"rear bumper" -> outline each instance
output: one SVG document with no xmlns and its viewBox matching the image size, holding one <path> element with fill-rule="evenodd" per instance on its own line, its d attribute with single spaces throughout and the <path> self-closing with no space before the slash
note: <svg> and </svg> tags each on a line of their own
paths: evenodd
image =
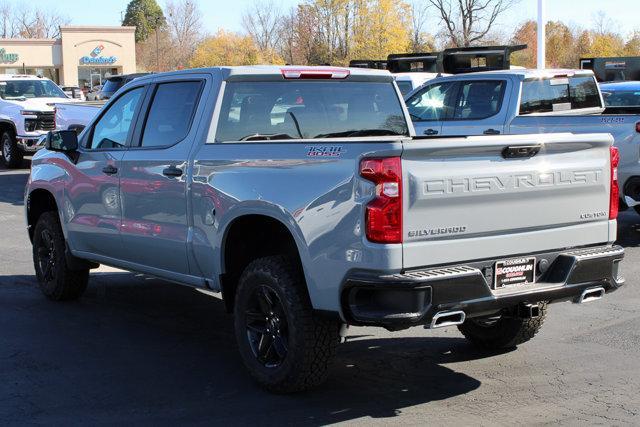
<svg viewBox="0 0 640 427">
<path fill-rule="evenodd" d="M 624 279 L 618 276 L 618 265 L 625 255 L 622 247 L 609 245 L 549 253 L 535 254 L 539 267 L 544 259 L 547 268 L 537 276 L 535 284 L 510 287 L 494 290 L 491 285 L 492 267 L 496 260 L 487 260 L 461 265 L 457 265 L 414 271 L 391 275 L 378 275 L 365 272 L 354 273 L 346 280 L 342 291 L 341 300 L 343 312 L 349 324 L 382 326 L 391 329 L 400 329 L 416 325 L 430 324 L 435 314 L 444 311 L 464 311 L 466 317 L 475 317 L 495 313 L 504 308 L 512 307 L 522 303 L 535 303 L 541 301 L 554 302 L 572 300 L 577 301 L 586 289 L 601 285 L 607 293 L 616 290 L 624 284 Z"/>
</svg>

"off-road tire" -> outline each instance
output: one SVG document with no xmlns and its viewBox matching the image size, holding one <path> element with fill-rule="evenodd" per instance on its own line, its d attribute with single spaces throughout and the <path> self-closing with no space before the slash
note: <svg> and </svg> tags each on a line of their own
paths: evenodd
<svg viewBox="0 0 640 427">
<path fill-rule="evenodd" d="M 44 295 L 51 300 L 58 301 L 75 300 L 81 296 L 87 287 L 89 276 L 89 269 L 72 270 L 68 266 L 65 252 L 66 244 L 57 213 L 50 211 L 42 214 L 39 218 L 35 227 L 33 238 L 33 260 L 39 287 Z M 45 259 L 54 259 L 49 271 L 43 265 Z M 42 252 L 48 252 L 52 249 L 52 256 L 46 258 Z M 52 243 L 47 242 L 48 238 Z"/>
<path fill-rule="evenodd" d="M 240 353 L 244 364 L 256 382 L 267 390 L 278 393 L 287 393 L 305 390 L 318 385 L 325 380 L 339 341 L 340 322 L 328 320 L 314 315 L 305 286 L 304 278 L 295 262 L 284 256 L 271 256 L 254 260 L 246 268 L 240 278 L 236 292 L 234 310 L 234 327 Z M 283 309 L 288 331 L 287 351 L 280 365 L 273 367 L 267 367 L 261 363 L 251 347 L 247 325 L 247 317 L 245 313 L 249 307 L 251 295 L 259 288 L 265 286 L 276 294 Z"/>
<path fill-rule="evenodd" d="M 0 151 L 3 163 L 6 167 L 10 169 L 14 169 L 20 167 L 22 163 L 23 159 L 23 154 L 17 145 L 16 139 L 13 134 L 9 131 L 5 131 L 0 138 Z"/>
<path fill-rule="evenodd" d="M 484 319 L 468 319 L 463 324 L 458 326 L 458 328 L 465 338 L 479 348 L 485 350 L 495 350 L 513 348 L 532 339 L 540 329 L 546 316 L 548 303 L 544 302 L 539 302 L 539 316 L 534 318 L 502 317 L 493 324 L 489 326 L 480 324 Z"/>
</svg>

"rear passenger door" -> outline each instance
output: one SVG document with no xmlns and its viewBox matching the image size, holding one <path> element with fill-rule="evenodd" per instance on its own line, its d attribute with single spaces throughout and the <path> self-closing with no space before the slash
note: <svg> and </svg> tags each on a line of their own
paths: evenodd
<svg viewBox="0 0 640 427">
<path fill-rule="evenodd" d="M 447 120 L 454 113 L 458 84 L 455 82 L 442 82 L 426 86 L 408 99 L 406 103 L 409 112 L 417 135 L 435 136 L 441 134 L 443 120 Z"/>
<path fill-rule="evenodd" d="M 503 135 L 509 102 L 505 98 L 507 93 L 507 80 L 491 79 L 485 80 L 470 80 L 460 82 L 452 116 L 448 117 L 444 122 L 441 135 Z"/>
<path fill-rule="evenodd" d="M 133 136 L 130 149 L 123 158 L 120 188 L 122 199 L 122 223 L 120 232 L 127 261 L 149 268 L 182 274 L 189 274 L 187 244 L 189 227 L 187 189 L 187 176 L 189 155 L 195 145 L 195 136 L 199 120 L 197 112 L 206 80 L 206 76 L 189 75 L 160 81 L 150 86 L 141 117 Z"/>
</svg>

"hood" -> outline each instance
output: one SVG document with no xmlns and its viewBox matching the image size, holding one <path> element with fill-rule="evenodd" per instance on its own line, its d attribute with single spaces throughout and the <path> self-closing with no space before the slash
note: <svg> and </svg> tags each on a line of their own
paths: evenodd
<svg viewBox="0 0 640 427">
<path fill-rule="evenodd" d="M 80 101 L 76 99 L 53 97 L 44 97 L 42 98 L 30 98 L 23 101 L 15 100 L 3 100 L 4 102 L 12 104 L 21 107 L 22 110 L 45 111 L 53 111 L 55 104 L 66 103 L 72 103 Z"/>
</svg>

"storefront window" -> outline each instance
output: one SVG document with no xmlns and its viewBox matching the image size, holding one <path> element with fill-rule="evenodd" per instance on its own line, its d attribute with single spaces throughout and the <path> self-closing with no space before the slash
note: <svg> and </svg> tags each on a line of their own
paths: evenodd
<svg viewBox="0 0 640 427">
<path fill-rule="evenodd" d="M 5 74 L 16 75 L 14 74 L 32 75 L 47 78 L 53 81 L 57 84 L 61 83 L 60 82 L 59 75 L 59 69 L 55 68 L 29 68 L 16 67 L 12 68 L 8 68 L 0 69 L 0 73 Z"/>
<path fill-rule="evenodd" d="M 90 89 L 98 85 L 102 85 L 104 80 L 110 76 L 119 74 L 118 67 L 78 67 L 78 86 L 83 89 Z"/>
</svg>

